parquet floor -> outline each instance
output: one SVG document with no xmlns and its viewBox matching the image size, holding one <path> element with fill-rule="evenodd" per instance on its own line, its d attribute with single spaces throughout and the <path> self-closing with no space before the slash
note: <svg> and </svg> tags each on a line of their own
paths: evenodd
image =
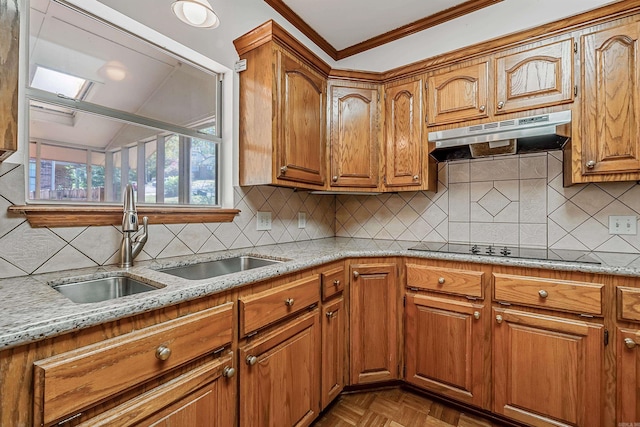
<svg viewBox="0 0 640 427">
<path fill-rule="evenodd" d="M 341 395 L 321 418 L 316 421 L 313 427 L 414 427 L 497 427 L 499 424 L 493 424 L 476 416 L 469 415 L 439 403 L 405 390 L 396 388 L 384 390 Z"/>
</svg>

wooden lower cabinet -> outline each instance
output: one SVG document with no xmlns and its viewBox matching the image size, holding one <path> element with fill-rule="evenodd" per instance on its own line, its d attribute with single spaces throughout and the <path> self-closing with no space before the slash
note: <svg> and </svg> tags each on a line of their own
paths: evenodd
<svg viewBox="0 0 640 427">
<path fill-rule="evenodd" d="M 423 295 L 407 294 L 405 312 L 405 381 L 420 387 L 477 406 L 483 406 L 486 386 L 489 375 L 484 363 L 488 349 L 485 323 L 482 317 L 483 305 L 475 303 Z"/>
<path fill-rule="evenodd" d="M 239 394 L 241 427 L 273 427 L 308 426 L 318 416 L 320 409 L 320 331 L 319 310 L 315 309 L 310 312 L 285 323 L 263 337 L 251 340 L 240 349 L 240 390 Z"/>
<path fill-rule="evenodd" d="M 190 426 L 207 427 L 226 427 L 235 425 L 235 382 L 231 378 L 236 374 L 233 365 L 233 354 L 229 353 L 225 357 L 212 361 L 121 405 L 79 424 L 83 427 L 146 426 L 186 427 Z"/>
<path fill-rule="evenodd" d="M 624 426 L 628 425 L 633 427 L 640 419 L 640 330 L 618 328 L 616 341 L 617 363 L 617 425 Z"/>
<path fill-rule="evenodd" d="M 395 263 L 383 263 L 359 264 L 355 263 L 350 266 L 350 384 L 358 384 L 392 380 L 399 378 L 398 354 L 397 345 L 399 337 L 398 332 L 397 306 L 399 301 L 396 283 L 397 267 Z"/>
<path fill-rule="evenodd" d="M 321 389 L 321 407 L 324 408 L 334 399 L 338 396 L 344 387 L 345 383 L 345 347 L 346 332 L 345 328 L 346 314 L 344 304 L 344 298 L 341 296 L 323 305 L 322 328 L 322 347 L 321 362 L 322 368 Z"/>
<path fill-rule="evenodd" d="M 604 326 L 593 322 L 574 320 L 509 309 L 493 308 L 493 326 L 494 412 L 533 426 L 565 426 L 598 427 L 603 426 L 603 364 Z"/>
</svg>

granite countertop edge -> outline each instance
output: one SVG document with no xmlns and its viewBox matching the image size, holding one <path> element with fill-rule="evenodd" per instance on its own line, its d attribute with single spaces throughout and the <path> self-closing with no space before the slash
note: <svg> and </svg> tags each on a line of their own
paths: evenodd
<svg viewBox="0 0 640 427">
<path fill-rule="evenodd" d="M 3 350 L 131 316 L 229 290 L 256 282 L 347 258 L 388 257 L 406 257 L 557 270 L 640 277 L 640 267 L 628 267 L 576 262 L 554 261 L 408 250 L 417 242 L 383 241 L 372 239 L 329 238 L 323 239 L 221 251 L 204 254 L 138 262 L 136 266 L 126 269 L 111 266 L 62 271 L 0 280 L 0 309 L 3 313 L 0 323 L 0 350 Z M 162 288 L 154 291 L 97 303 L 75 304 L 51 288 L 52 284 L 97 278 L 122 274 Z M 159 269 L 186 265 L 199 262 L 226 258 L 237 255 L 252 255 L 280 260 L 284 262 L 254 269 L 203 280 L 187 280 L 156 271 Z"/>
</svg>

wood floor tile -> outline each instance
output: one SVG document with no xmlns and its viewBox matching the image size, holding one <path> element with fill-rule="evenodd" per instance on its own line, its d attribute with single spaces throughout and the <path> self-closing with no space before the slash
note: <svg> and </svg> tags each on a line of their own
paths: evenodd
<svg viewBox="0 0 640 427">
<path fill-rule="evenodd" d="M 451 407 L 399 388 L 368 392 L 345 394 L 341 395 L 321 417 L 314 423 L 312 427 L 496 427 L 497 425 L 481 418 L 463 413 Z"/>
</svg>

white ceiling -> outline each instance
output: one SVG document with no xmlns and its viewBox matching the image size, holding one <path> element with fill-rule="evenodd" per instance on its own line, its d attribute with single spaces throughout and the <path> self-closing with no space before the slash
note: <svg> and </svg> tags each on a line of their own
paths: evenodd
<svg viewBox="0 0 640 427">
<path fill-rule="evenodd" d="M 290 8 L 336 49 L 340 50 L 416 21 L 466 2 L 466 0 L 332 0 L 282 0 Z"/>
</svg>

